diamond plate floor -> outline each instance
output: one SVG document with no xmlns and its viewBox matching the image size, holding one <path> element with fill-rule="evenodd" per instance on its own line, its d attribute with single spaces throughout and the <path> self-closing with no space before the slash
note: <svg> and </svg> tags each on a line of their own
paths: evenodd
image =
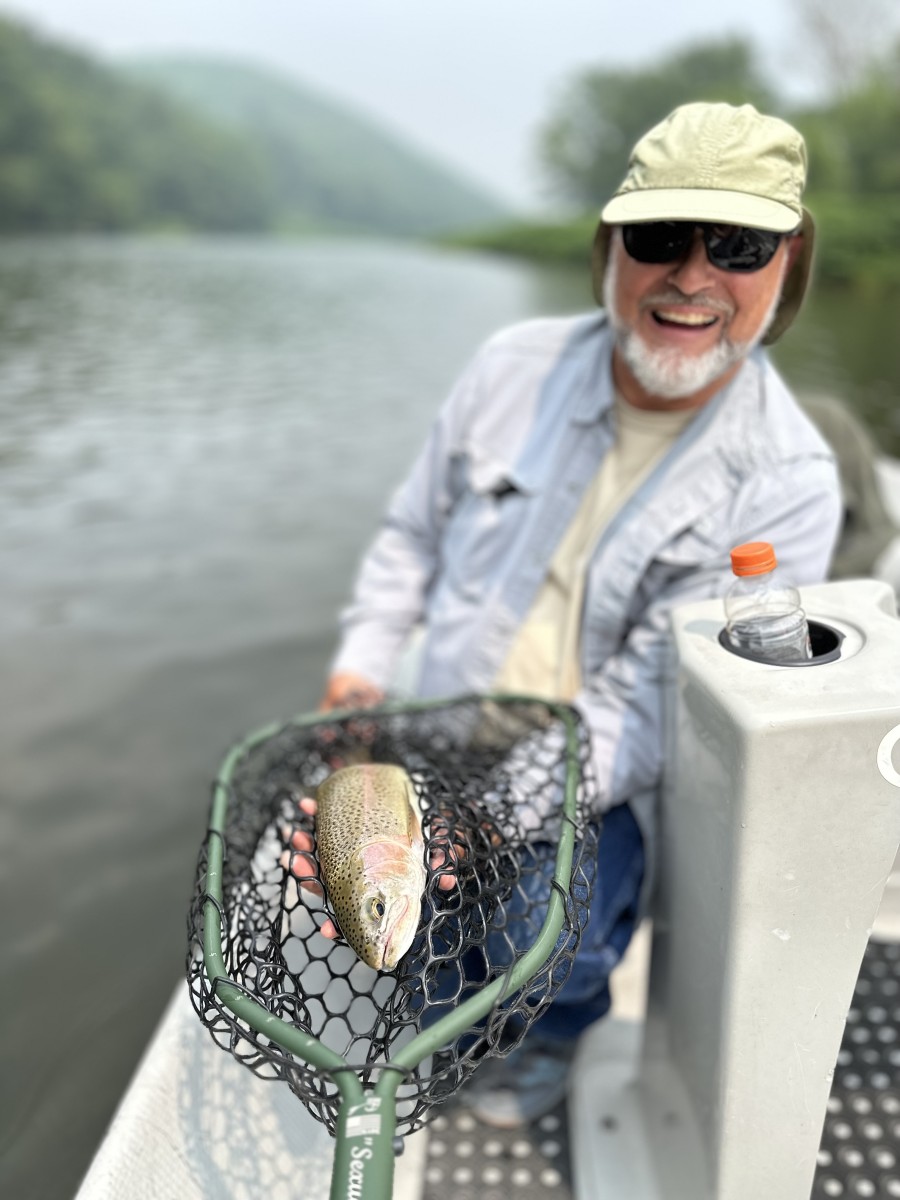
<svg viewBox="0 0 900 1200">
<path fill-rule="evenodd" d="M 526 1129 L 509 1131 L 493 1129 L 478 1121 L 467 1109 L 456 1103 L 448 1103 L 430 1123 L 423 1200 L 524 1200 L 541 1200 L 552 1195 L 556 1200 L 572 1200 L 573 1194 L 569 1161 L 568 1124 L 565 1102 Z"/>
<path fill-rule="evenodd" d="M 837 1062 L 811 1200 L 830 1198 L 889 1200 L 900 1197 L 900 943 L 871 940 L 867 947 Z"/>
<path fill-rule="evenodd" d="M 900 942 L 871 940 L 866 951 L 836 1066 L 811 1200 L 900 1200 Z M 523 1131 L 498 1131 L 481 1124 L 460 1104 L 450 1103 L 430 1122 L 423 1200 L 538 1200 L 551 1196 L 558 1200 L 574 1200 L 569 1154 L 568 1124 L 565 1104 Z"/>
</svg>

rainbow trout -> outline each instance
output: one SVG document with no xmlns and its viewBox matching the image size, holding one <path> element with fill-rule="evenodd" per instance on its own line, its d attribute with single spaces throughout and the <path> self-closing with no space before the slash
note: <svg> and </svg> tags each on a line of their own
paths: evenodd
<svg viewBox="0 0 900 1200">
<path fill-rule="evenodd" d="M 411 945 L 420 921 L 422 896 L 426 880 L 421 816 L 415 787 L 404 768 L 388 764 L 366 763 L 341 768 L 328 777 L 317 789 L 316 837 L 321 877 L 344 938 L 363 961 L 377 970 L 392 970 Z"/>
</svg>

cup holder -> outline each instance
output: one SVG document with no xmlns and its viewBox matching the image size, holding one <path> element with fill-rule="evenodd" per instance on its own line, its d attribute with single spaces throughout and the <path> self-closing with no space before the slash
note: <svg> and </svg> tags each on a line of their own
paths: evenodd
<svg viewBox="0 0 900 1200">
<path fill-rule="evenodd" d="M 806 661 L 773 664 L 758 654 L 734 646 L 730 641 L 725 628 L 720 631 L 718 640 L 725 649 L 736 656 L 752 661 L 781 667 L 802 668 L 815 666 L 840 660 L 841 654 L 841 646 L 844 640 L 844 634 L 830 625 L 810 619 L 809 627 L 812 658 Z"/>
</svg>

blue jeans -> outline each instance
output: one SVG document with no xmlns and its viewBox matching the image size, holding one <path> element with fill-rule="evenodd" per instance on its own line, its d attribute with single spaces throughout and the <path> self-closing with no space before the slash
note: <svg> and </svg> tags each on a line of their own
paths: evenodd
<svg viewBox="0 0 900 1200">
<path fill-rule="evenodd" d="M 624 954 L 637 923 L 639 895 L 644 872 L 644 848 L 640 830 L 629 806 L 621 803 L 604 814 L 598 849 L 596 874 L 589 915 L 570 975 L 547 1010 L 533 1025 L 532 1033 L 551 1040 L 568 1041 L 576 1039 L 587 1027 L 607 1013 L 611 1004 L 609 976 Z"/>
<path fill-rule="evenodd" d="M 604 814 L 595 865 L 584 863 L 585 874 L 593 877 L 593 898 L 570 974 L 547 1010 L 535 1021 L 531 1032 L 549 1040 L 573 1041 L 591 1024 L 606 1014 L 610 1007 L 609 976 L 626 951 L 637 921 L 639 895 L 644 872 L 644 847 L 638 825 L 628 804 L 620 804 Z M 487 933 L 486 949 L 493 971 L 512 963 L 511 942 L 518 953 L 528 950 L 534 942 L 536 918 L 538 924 L 543 920 L 555 865 L 556 847 L 545 843 L 532 847 L 538 864 L 530 869 L 518 913 L 515 895 L 507 906 L 506 936 L 494 931 Z M 475 990 L 484 982 L 484 959 L 474 954 L 463 958 L 463 968 L 469 988 Z M 443 988 L 440 975 L 431 1002 L 450 1003 L 452 988 Z M 432 1010 L 422 1021 L 427 1026 L 443 1012 Z M 531 913 L 526 919 L 521 916 L 523 906 Z"/>
</svg>

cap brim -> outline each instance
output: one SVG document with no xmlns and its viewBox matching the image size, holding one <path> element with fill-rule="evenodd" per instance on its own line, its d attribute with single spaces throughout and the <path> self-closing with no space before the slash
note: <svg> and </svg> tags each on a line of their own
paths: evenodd
<svg viewBox="0 0 900 1200">
<path fill-rule="evenodd" d="M 602 211 L 601 218 L 604 223 L 612 225 L 656 221 L 694 220 L 718 222 L 780 232 L 792 232 L 800 223 L 802 214 L 779 202 L 735 191 L 704 189 L 665 189 L 659 188 L 626 192 L 613 197 Z"/>
</svg>

